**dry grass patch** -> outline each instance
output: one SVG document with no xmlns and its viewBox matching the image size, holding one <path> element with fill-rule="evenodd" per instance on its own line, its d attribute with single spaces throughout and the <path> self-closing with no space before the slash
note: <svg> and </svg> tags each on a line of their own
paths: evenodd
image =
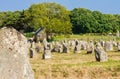
<svg viewBox="0 0 120 79">
<path fill-rule="evenodd" d="M 108 62 L 96 62 L 95 59 L 94 54 L 88 54 L 90 55 L 85 54 L 85 51 L 80 52 L 82 53 L 77 54 L 71 53 L 73 52 L 69 53 L 52 53 L 52 57 L 51 59 L 43 60 L 42 59 L 42 53 L 38 54 L 38 57 L 31 59 L 30 60 L 35 76 L 35 79 L 119 79 L 120 77 L 120 52 L 108 52 L 109 60 Z"/>
</svg>

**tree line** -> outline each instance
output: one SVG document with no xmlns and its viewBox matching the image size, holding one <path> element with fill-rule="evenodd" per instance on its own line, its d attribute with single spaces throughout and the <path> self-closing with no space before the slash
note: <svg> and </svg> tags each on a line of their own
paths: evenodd
<svg viewBox="0 0 120 79">
<path fill-rule="evenodd" d="M 98 11 L 92 11 L 88 9 L 82 8 L 75 8 L 72 10 L 71 11 L 66 9 L 65 7 L 59 4 L 55 3 L 41 3 L 39 4 L 35 4 L 31 5 L 28 9 L 21 11 L 16 11 L 12 12 L 10 11 L 4 12 L 0 12 L 0 28 L 5 26 L 9 27 L 13 27 L 19 31 L 26 32 L 31 32 L 35 31 L 39 28 L 44 28 L 46 29 L 46 33 L 66 34 L 71 34 L 71 33 L 75 34 L 86 33 L 114 33 L 120 30 L 120 15 L 118 14 L 104 14 Z"/>
</svg>

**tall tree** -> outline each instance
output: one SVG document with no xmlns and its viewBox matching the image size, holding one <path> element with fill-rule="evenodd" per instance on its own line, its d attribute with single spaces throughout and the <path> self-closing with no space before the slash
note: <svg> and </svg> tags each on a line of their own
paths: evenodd
<svg viewBox="0 0 120 79">
<path fill-rule="evenodd" d="M 71 17 L 71 22 L 73 26 L 73 33 L 79 34 L 80 33 L 90 33 L 96 31 L 92 28 L 95 24 L 96 25 L 97 22 L 96 22 L 94 17 L 92 15 L 90 10 L 82 8 L 76 8 L 71 11 L 70 19 Z"/>
<path fill-rule="evenodd" d="M 6 12 L 0 12 L 0 28 L 3 27 L 4 23 L 4 21 L 6 18 Z"/>
<path fill-rule="evenodd" d="M 81 8 L 76 8 L 71 11 L 70 19 L 71 17 L 71 22 L 73 26 L 73 33 L 79 34 L 80 33 L 114 33 L 118 30 L 116 29 L 119 29 L 119 24 L 120 22 L 118 18 L 117 17 L 119 16 L 115 16 L 111 14 L 102 14 L 101 12 L 97 11 L 93 11 L 93 12 L 87 9 Z"/>
<path fill-rule="evenodd" d="M 54 33 L 52 32 L 57 33 L 71 33 L 71 27 L 72 27 L 71 25 L 69 16 L 70 12 L 64 7 L 58 4 L 54 3 L 41 3 L 39 4 L 34 4 L 28 9 L 26 13 L 29 18 L 29 26 L 35 30 L 36 30 L 41 27 L 42 27 L 46 28 L 46 32 L 49 33 Z"/>
</svg>

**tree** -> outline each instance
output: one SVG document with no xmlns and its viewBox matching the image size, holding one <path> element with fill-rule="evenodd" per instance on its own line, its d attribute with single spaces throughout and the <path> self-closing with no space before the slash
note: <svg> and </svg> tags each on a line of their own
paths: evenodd
<svg viewBox="0 0 120 79">
<path fill-rule="evenodd" d="M 116 24 L 118 28 L 117 31 L 120 31 L 120 14 L 113 15 L 116 17 Z"/>
<path fill-rule="evenodd" d="M 14 27 L 15 27 L 15 25 L 18 19 L 19 19 L 20 13 L 19 11 L 15 11 L 15 12 L 8 11 L 7 13 L 6 11 L 6 16 L 4 17 L 6 17 L 3 22 L 3 26 Z"/>
<path fill-rule="evenodd" d="M 73 24 L 73 30 L 72 28 L 73 32 L 73 33 L 77 34 L 82 33 L 90 33 L 95 32 L 95 31 L 94 27 L 93 29 L 94 25 L 97 25 L 97 23 L 95 19 L 92 15 L 90 10 L 82 8 L 76 8 L 71 11 L 71 15 L 70 15 L 72 26 Z"/>
<path fill-rule="evenodd" d="M 114 16 L 116 15 L 108 14 L 102 14 L 101 12 L 97 11 L 93 11 L 93 12 L 87 9 L 81 8 L 76 8 L 71 11 L 70 19 L 71 17 L 71 22 L 73 26 L 73 33 L 77 34 L 82 33 L 113 33 L 117 32 L 118 28 L 119 30 L 120 21 L 119 21 L 120 19 L 116 18 L 118 17 L 118 15 Z"/>
<path fill-rule="evenodd" d="M 34 4 L 28 9 L 26 13 L 28 18 L 29 18 L 29 23 L 28 23 L 30 27 L 34 29 L 35 30 L 36 30 L 41 27 L 47 28 L 46 29 L 47 34 L 54 33 L 71 33 L 71 27 L 72 27 L 71 25 L 69 16 L 70 12 L 67 10 L 66 9 L 66 8 L 58 4 L 54 3 L 42 3 L 40 4 Z"/>
<path fill-rule="evenodd" d="M 5 18 L 6 18 L 6 12 L 0 12 L 0 28 L 3 27 Z"/>
</svg>

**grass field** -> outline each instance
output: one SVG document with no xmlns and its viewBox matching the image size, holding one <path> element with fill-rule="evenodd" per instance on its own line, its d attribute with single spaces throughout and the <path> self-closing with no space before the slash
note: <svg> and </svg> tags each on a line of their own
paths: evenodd
<svg viewBox="0 0 120 79">
<path fill-rule="evenodd" d="M 77 39 L 90 40 L 101 40 L 99 39 L 106 40 L 111 40 L 109 39 L 113 40 L 114 39 L 119 40 L 119 38 L 114 37 L 116 36 L 108 35 L 104 36 L 106 35 L 93 35 L 87 34 L 83 34 L 81 35 L 61 35 L 54 37 L 55 42 L 56 41 L 61 40 L 67 39 L 65 40 L 70 39 Z"/>
<path fill-rule="evenodd" d="M 120 52 L 114 52 L 116 51 L 108 52 L 108 54 L 109 60 L 106 62 L 96 62 L 94 55 L 94 53 L 89 55 L 87 55 L 85 51 L 81 51 L 81 53 L 77 54 L 70 52 L 72 53 L 52 53 L 52 57 L 51 59 L 43 60 L 42 59 L 42 53 L 39 53 L 36 58 L 30 59 L 30 62 L 32 66 L 35 75 L 35 79 L 120 79 Z"/>
<path fill-rule="evenodd" d="M 76 54 L 71 51 L 70 53 L 52 53 L 52 57 L 51 59 L 43 60 L 42 57 L 42 53 L 39 53 L 36 58 L 30 59 L 30 62 L 32 66 L 33 72 L 34 70 L 35 79 L 120 79 L 120 52 L 114 51 L 107 52 L 109 60 L 106 62 L 96 62 L 95 58 L 94 53 L 88 55 L 86 52 L 82 50 L 81 53 L 77 54 L 76 52 Z M 56 41 L 58 40 L 69 39 L 76 39 L 91 40 L 101 40 L 99 39 L 107 40 L 111 40 L 115 39 L 115 36 L 110 36 L 96 35 L 72 35 L 68 36 L 60 35 L 62 36 L 57 36 L 53 39 Z M 119 39 L 116 40 L 119 41 Z"/>
</svg>

